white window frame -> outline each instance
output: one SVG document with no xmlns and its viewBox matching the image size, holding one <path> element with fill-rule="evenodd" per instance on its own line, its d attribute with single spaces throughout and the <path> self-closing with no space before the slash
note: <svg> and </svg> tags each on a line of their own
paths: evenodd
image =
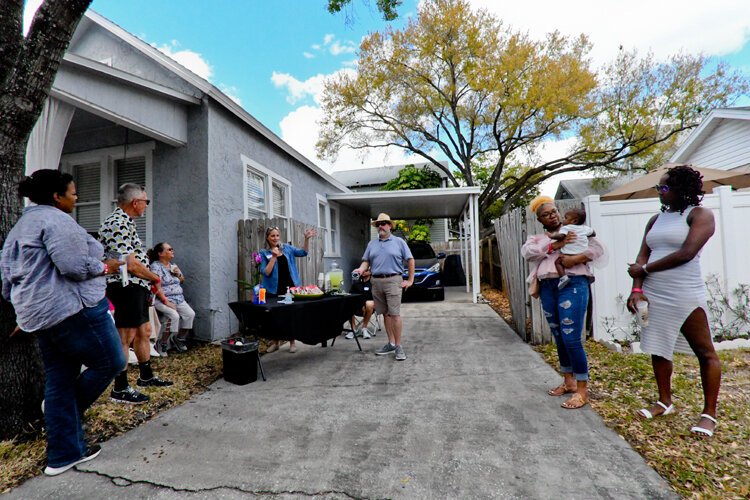
<svg viewBox="0 0 750 500">
<path fill-rule="evenodd" d="M 340 207 L 337 203 L 329 202 L 326 195 L 316 194 L 316 211 L 318 222 L 318 226 L 323 230 L 324 236 L 324 257 L 341 257 L 340 251 L 341 247 L 340 234 L 341 236 L 340 213 Z M 337 229 L 332 238 L 331 229 L 331 208 L 335 209 L 335 226 Z M 324 207 L 325 220 L 320 221 L 320 206 Z"/>
<path fill-rule="evenodd" d="M 243 167 L 243 182 L 242 186 L 243 194 L 243 215 L 246 220 L 248 217 L 248 208 L 246 186 L 249 171 L 263 178 L 264 186 L 264 190 L 266 194 L 265 201 L 265 213 L 267 218 L 281 217 L 289 221 L 292 217 L 292 185 L 290 181 L 274 172 L 258 162 L 244 155 L 241 155 L 241 160 Z M 286 191 L 286 198 L 285 202 L 286 214 L 282 215 L 273 213 L 273 183 L 283 186 Z"/>
<path fill-rule="evenodd" d="M 128 145 L 126 151 L 123 145 L 63 155 L 60 163 L 62 171 L 73 175 L 75 166 L 83 164 L 98 163 L 101 169 L 100 182 L 100 222 L 112 213 L 112 206 L 116 201 L 115 197 L 118 186 L 115 186 L 115 162 L 126 158 L 145 157 L 145 188 L 148 193 L 153 194 L 153 151 L 155 147 L 155 141 Z M 145 246 L 150 247 L 153 243 L 153 204 L 158 204 L 158 200 L 153 200 L 150 208 L 146 212 L 146 237 Z"/>
</svg>

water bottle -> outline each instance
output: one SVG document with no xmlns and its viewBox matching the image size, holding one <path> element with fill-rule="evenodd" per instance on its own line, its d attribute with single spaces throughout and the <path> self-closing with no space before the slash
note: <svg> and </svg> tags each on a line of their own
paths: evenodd
<svg viewBox="0 0 750 500">
<path fill-rule="evenodd" d="M 287 287 L 285 296 L 284 297 L 284 302 L 287 303 L 291 303 L 293 302 L 293 298 L 289 287 Z"/>
</svg>

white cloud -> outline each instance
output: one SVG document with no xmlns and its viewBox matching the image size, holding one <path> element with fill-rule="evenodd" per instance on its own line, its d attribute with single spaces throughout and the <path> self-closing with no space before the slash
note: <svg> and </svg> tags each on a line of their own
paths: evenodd
<svg viewBox="0 0 750 500">
<path fill-rule="evenodd" d="M 547 33 L 557 30 L 567 35 L 587 34 L 594 45 L 591 54 L 595 64 L 611 61 L 615 56 L 620 45 L 627 49 L 637 48 L 641 52 L 652 51 L 657 58 L 662 59 L 679 51 L 722 56 L 738 50 L 750 39 L 750 3 L 746 0 L 714 0 L 710 2 L 685 2 L 681 0 L 632 0 L 626 3 L 609 0 L 579 0 L 573 3 L 554 0 L 538 0 L 532 8 L 525 2 L 498 2 L 494 0 L 469 0 L 473 6 L 486 8 L 516 29 L 529 32 L 532 37 L 540 39 Z"/>
<path fill-rule="evenodd" d="M 324 35 L 322 44 L 317 43 L 310 46 L 312 52 L 307 51 L 303 52 L 303 56 L 310 59 L 316 56 L 313 52 L 320 52 L 327 47 L 329 52 L 334 56 L 338 56 L 342 54 L 350 54 L 356 52 L 357 45 L 353 42 L 349 40 L 343 41 L 335 40 L 335 34 L 327 34 Z"/>
<path fill-rule="evenodd" d="M 316 155 L 315 144 L 318 138 L 319 124 L 323 117 L 322 109 L 316 106 L 304 105 L 291 112 L 281 120 L 280 125 L 282 139 L 314 163 L 329 172 L 336 170 L 343 170 L 363 167 L 402 164 L 424 160 L 408 156 L 399 148 L 384 148 L 386 149 L 356 151 L 348 148 L 342 148 L 336 161 L 332 163 L 327 161 L 318 159 Z"/>
<path fill-rule="evenodd" d="M 321 97 L 326 79 L 338 73 L 347 73 L 351 75 L 355 74 L 354 70 L 350 69 L 343 69 L 331 74 L 319 74 L 302 81 L 287 73 L 283 73 L 273 72 L 271 78 L 272 83 L 278 88 L 286 88 L 288 93 L 286 100 L 289 104 L 294 104 L 308 97 L 312 97 L 316 103 L 320 104 L 320 97 Z"/>
<path fill-rule="evenodd" d="M 221 91 L 228 97 L 238 105 L 242 106 L 242 100 L 238 97 L 239 89 L 235 86 L 230 86 L 223 84 L 219 84 L 218 86 Z"/>
<path fill-rule="evenodd" d="M 161 46 L 155 46 L 158 50 L 176 61 L 197 75 L 205 79 L 210 81 L 213 74 L 213 68 L 201 54 L 187 49 L 179 50 L 179 42 L 172 40 L 171 44 L 165 44 Z"/>
<path fill-rule="evenodd" d="M 24 6 L 23 19 L 23 32 L 24 36 L 27 34 L 30 28 L 34 15 L 44 0 L 27 0 Z"/>
<path fill-rule="evenodd" d="M 343 44 L 336 40 L 330 47 L 330 53 L 335 56 L 342 54 L 346 54 L 355 52 L 356 48 L 353 42 L 349 41 L 343 43 Z"/>
</svg>

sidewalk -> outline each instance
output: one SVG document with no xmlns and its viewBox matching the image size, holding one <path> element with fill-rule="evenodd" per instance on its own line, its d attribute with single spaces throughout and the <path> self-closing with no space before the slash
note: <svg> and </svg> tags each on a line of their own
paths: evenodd
<svg viewBox="0 0 750 500">
<path fill-rule="evenodd" d="M 220 380 L 204 394 L 105 444 L 100 457 L 60 476 L 34 478 L 11 492 L 7 498 L 246 498 L 257 494 L 295 499 L 313 496 L 320 498 L 678 498 L 666 484 L 621 437 L 609 430 L 589 407 L 574 411 L 560 408 L 561 398 L 548 397 L 545 390 L 559 382 L 556 373 L 487 306 L 455 301 L 403 305 L 406 361 L 397 363 L 392 356 L 378 357 L 372 352 L 386 341 L 384 333 L 362 343 L 364 352 L 357 351 L 355 341 L 339 338 L 333 347 L 324 348 L 300 345 L 295 355 L 282 350 L 262 358 L 268 379 L 239 387 Z"/>
</svg>

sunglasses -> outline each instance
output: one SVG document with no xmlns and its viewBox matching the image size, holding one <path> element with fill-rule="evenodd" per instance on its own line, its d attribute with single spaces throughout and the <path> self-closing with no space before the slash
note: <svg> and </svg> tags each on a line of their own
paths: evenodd
<svg viewBox="0 0 750 500">
<path fill-rule="evenodd" d="M 660 194 L 664 194 L 668 192 L 669 192 L 670 189 L 668 185 L 656 184 L 654 187 L 658 193 L 659 192 Z"/>
<path fill-rule="evenodd" d="M 387 222 L 376 222 L 375 225 L 376 227 L 380 227 L 388 225 L 391 225 Z"/>
<path fill-rule="evenodd" d="M 138 201 L 145 202 L 147 206 L 150 205 L 151 200 L 149 199 L 138 199 L 133 201 Z"/>
</svg>

